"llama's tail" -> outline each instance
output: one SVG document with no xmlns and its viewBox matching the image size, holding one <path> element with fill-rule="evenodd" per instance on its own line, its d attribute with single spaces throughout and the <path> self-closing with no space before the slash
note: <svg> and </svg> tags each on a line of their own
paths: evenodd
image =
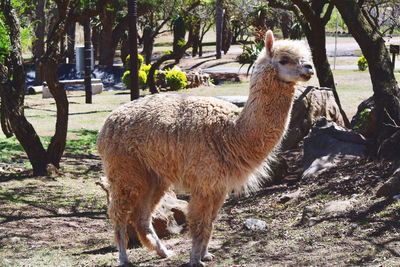
<svg viewBox="0 0 400 267">
<path fill-rule="evenodd" d="M 107 201 L 108 206 L 110 202 L 110 193 L 109 184 L 106 177 L 104 176 L 100 178 L 100 181 L 96 181 L 95 184 L 99 185 L 106 193 Z"/>
</svg>

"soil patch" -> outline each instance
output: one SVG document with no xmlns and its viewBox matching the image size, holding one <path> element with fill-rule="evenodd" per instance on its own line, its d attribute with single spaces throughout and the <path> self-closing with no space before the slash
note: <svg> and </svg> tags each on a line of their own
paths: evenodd
<svg viewBox="0 0 400 267">
<path fill-rule="evenodd" d="M 282 265 L 288 266 L 309 265 L 377 265 L 392 266 L 400 264 L 400 201 L 374 197 L 376 187 L 390 176 L 397 165 L 393 162 L 376 162 L 363 159 L 344 162 L 337 167 L 313 178 L 301 179 L 301 149 L 285 152 L 284 157 L 289 161 L 289 173 L 282 184 L 267 187 L 249 196 L 229 197 L 223 207 L 215 224 L 210 250 L 216 257 L 210 266 L 259 266 Z M 114 245 L 112 227 L 107 215 L 105 193 L 94 183 L 103 175 L 99 156 L 74 153 L 67 153 L 62 163 L 63 171 L 55 176 L 32 178 L 26 169 L 10 164 L 3 168 L 0 178 L 0 265 L 62 266 L 114 266 L 118 264 L 118 254 Z M 175 256 L 168 259 L 159 259 L 155 253 L 139 246 L 128 251 L 129 259 L 137 266 L 178 266 L 188 263 L 191 243 L 188 235 L 184 234 L 163 239 L 166 246 L 174 250 Z M 326 216 L 321 211 L 333 200 L 354 200 L 354 206 L 342 213 Z M 244 227 L 246 219 L 257 219 L 267 222 L 267 230 L 249 230 Z M 304 211 L 310 209 L 314 219 L 312 224 L 300 224 Z M 289 194 L 294 197 L 281 201 Z"/>
</svg>

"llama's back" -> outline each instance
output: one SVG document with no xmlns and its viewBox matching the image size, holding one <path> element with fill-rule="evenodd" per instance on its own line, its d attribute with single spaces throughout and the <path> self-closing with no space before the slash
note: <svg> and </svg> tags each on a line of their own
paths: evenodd
<svg viewBox="0 0 400 267">
<path fill-rule="evenodd" d="M 157 94 L 133 101 L 113 111 L 107 118 L 104 125 L 99 134 L 98 143 L 98 150 L 105 163 L 123 157 L 130 157 L 158 175 L 168 179 L 173 183 L 180 183 L 184 180 L 185 176 L 198 175 L 206 169 L 210 172 L 218 172 L 221 167 L 220 161 L 224 161 L 224 145 L 220 138 L 223 138 L 232 127 L 235 119 L 239 113 L 239 108 L 232 104 L 213 98 L 191 96 L 180 94 Z M 203 176 L 210 175 L 204 172 Z"/>
</svg>

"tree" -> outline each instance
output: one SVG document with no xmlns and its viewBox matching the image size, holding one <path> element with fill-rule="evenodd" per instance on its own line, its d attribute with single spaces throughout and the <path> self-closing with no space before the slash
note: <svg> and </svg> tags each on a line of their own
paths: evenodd
<svg viewBox="0 0 400 267">
<path fill-rule="evenodd" d="M 221 58 L 222 40 L 223 19 L 223 0 L 217 0 L 216 12 L 215 13 L 216 41 L 216 59 L 220 59 Z"/>
<path fill-rule="evenodd" d="M 383 36 L 388 32 L 391 36 L 395 29 L 400 27 L 400 22 L 399 18 L 400 14 L 400 0 L 364 0 L 358 2 L 358 5 L 362 7 L 361 10 L 364 16 L 372 27 L 375 27 L 380 30 L 378 32 Z"/>
<path fill-rule="evenodd" d="M 45 10 L 46 0 L 38 0 L 37 3 L 35 20 L 36 18 L 35 29 L 35 39 L 33 45 L 33 60 L 35 63 L 35 84 L 37 85 L 41 85 L 43 81 L 42 76 L 41 69 L 38 63 L 39 63 L 39 59 L 43 56 L 44 52 L 44 48 L 45 26 Z"/>
<path fill-rule="evenodd" d="M 48 36 L 47 44 L 47 48 L 39 63 L 50 91 L 55 98 L 57 110 L 57 116 L 55 132 L 46 151 L 33 127 L 27 120 L 24 114 L 24 106 L 25 84 L 26 74 L 25 74 L 22 56 L 21 41 L 20 22 L 11 0 L 5 0 L 0 3 L 0 10 L 5 18 L 10 44 L 10 49 L 7 59 L 0 63 L 0 92 L 2 107 L 2 124 L 7 126 L 6 130 L 10 130 L 16 137 L 26 152 L 33 168 L 34 175 L 43 175 L 47 174 L 47 166 L 50 164 L 58 168 L 62 154 L 65 148 L 68 120 L 68 101 L 64 87 L 58 80 L 57 69 L 58 63 L 62 58 L 59 48 L 60 40 L 64 36 L 67 26 L 71 24 L 97 14 L 99 9 L 103 8 L 106 1 L 99 0 L 95 10 L 84 10 L 79 8 L 81 3 L 80 0 L 72 1 L 66 0 L 62 1 L 60 0 L 56 1 L 58 9 L 58 18 Z"/>
<path fill-rule="evenodd" d="M 395 126 L 400 124 L 400 110 L 399 87 L 395 78 L 392 65 L 389 54 L 386 48 L 385 43 L 377 28 L 371 25 L 362 10 L 362 5 L 363 1 L 349 0 L 330 0 L 338 9 L 349 30 L 359 45 L 368 63 L 374 94 L 375 105 L 377 112 L 377 134 L 375 142 L 375 148 L 377 152 L 386 150 L 391 148 L 382 147 L 387 139 L 391 138 L 399 129 Z M 399 157 L 399 151 L 397 151 L 397 157 Z M 379 153 L 381 157 L 386 157 Z"/>
<path fill-rule="evenodd" d="M 269 0 L 270 6 L 284 9 L 292 11 L 300 22 L 305 34 L 311 50 L 312 58 L 320 86 L 332 88 L 335 98 L 345 122 L 348 127 L 350 125 L 349 121 L 341 106 L 339 97 L 337 93 L 333 75 L 326 54 L 326 43 L 325 26 L 328 22 L 330 18 L 334 5 L 327 0 L 314 0 L 310 1 L 302 0 L 285 1 L 275 0 Z"/>
</svg>

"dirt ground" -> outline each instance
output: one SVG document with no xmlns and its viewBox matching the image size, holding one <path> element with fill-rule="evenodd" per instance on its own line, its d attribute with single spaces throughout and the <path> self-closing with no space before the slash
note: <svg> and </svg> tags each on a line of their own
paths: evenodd
<svg viewBox="0 0 400 267">
<path fill-rule="evenodd" d="M 349 161 L 332 170 L 313 178 L 301 179 L 301 149 L 285 152 L 284 156 L 289 162 L 289 174 L 282 183 L 263 188 L 249 196 L 232 196 L 227 199 L 215 224 L 210 250 L 216 257 L 210 266 L 340 266 L 356 265 L 377 266 L 400 266 L 400 201 L 373 197 L 377 186 L 388 178 L 398 164 L 391 162 L 380 162 L 364 160 Z M 113 242 L 112 228 L 106 213 L 105 193 L 95 183 L 103 174 L 99 157 L 95 155 L 68 153 L 62 163 L 63 171 L 48 177 L 30 178 L 30 172 L 16 165 L 1 165 L 0 186 L 0 266 L 118 266 L 118 254 Z M 175 252 L 175 256 L 162 260 L 154 253 L 139 246 L 128 251 L 128 256 L 135 266 L 184 266 L 189 261 L 190 241 L 186 233 L 163 239 L 165 244 Z M 340 213 L 324 215 L 322 211 L 325 204 L 333 200 L 353 200 L 352 207 Z M 249 217 L 267 222 L 267 230 L 246 230 L 242 224 Z M 300 192 L 296 198 L 286 198 L 287 193 Z M 303 216 L 305 210 L 311 210 L 310 220 Z"/>
</svg>

